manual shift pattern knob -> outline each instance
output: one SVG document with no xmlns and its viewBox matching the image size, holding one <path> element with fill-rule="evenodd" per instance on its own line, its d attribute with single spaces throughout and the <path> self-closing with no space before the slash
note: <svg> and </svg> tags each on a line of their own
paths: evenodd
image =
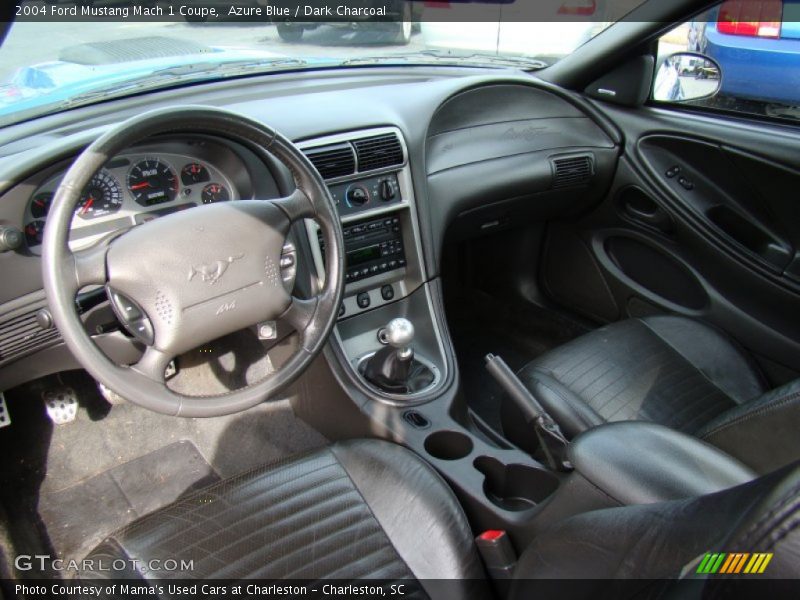
<svg viewBox="0 0 800 600">
<path fill-rule="evenodd" d="M 410 346 L 414 338 L 414 326 L 408 319 L 402 318 L 396 318 L 389 322 L 384 331 L 384 338 L 387 344 L 395 348 L 402 353 L 406 353 L 410 350 Z"/>
</svg>

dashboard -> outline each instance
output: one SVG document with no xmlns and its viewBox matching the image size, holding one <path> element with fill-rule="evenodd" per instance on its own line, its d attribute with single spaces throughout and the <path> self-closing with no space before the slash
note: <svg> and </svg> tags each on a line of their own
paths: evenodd
<svg viewBox="0 0 800 600">
<path fill-rule="evenodd" d="M 364 324 L 393 311 L 395 302 L 417 302 L 438 278 L 445 235 L 481 236 L 529 219 L 546 220 L 575 214 L 594 205 L 608 189 L 620 148 L 620 136 L 584 102 L 526 75 L 492 70 L 427 68 L 360 70 L 356 69 L 277 75 L 168 90 L 72 110 L 0 130 L 0 227 L 20 230 L 22 245 L 0 253 L 0 391 L 51 372 L 79 367 L 53 328 L 41 328 L 40 313 L 48 308 L 41 280 L 41 241 L 52 196 L 75 156 L 109 127 L 141 111 L 183 104 L 205 104 L 223 107 L 268 124 L 296 143 L 322 174 L 337 206 L 346 238 L 345 298 L 339 312 L 340 339 L 354 357 L 363 353 L 362 343 L 374 339 Z M 267 154 L 204 133 L 200 122 L 197 134 L 176 136 L 165 133 L 111 157 L 84 192 L 73 216 L 70 245 L 76 251 L 106 236 L 169 213 L 207 203 L 283 197 L 293 189 L 290 172 Z M 297 281 L 310 290 L 324 278 L 324 245 L 312 221 L 292 234 L 297 247 Z M 94 335 L 96 343 L 117 363 L 134 362 L 138 352 L 119 331 Z M 87 327 L 103 332 L 105 325 L 86 314 Z M 442 344 L 432 337 L 431 348 Z M 435 297 L 422 304 L 436 305 Z"/>
<path fill-rule="evenodd" d="M 165 142 L 138 147 L 114 157 L 93 178 L 83 193 L 74 213 L 70 235 L 70 246 L 74 250 L 88 246 L 105 235 L 137 225 L 161 216 L 200 205 L 246 198 L 252 189 L 244 163 L 231 149 L 220 143 L 197 139 Z M 29 252 L 36 255 L 41 254 L 41 243 L 51 202 L 64 174 L 62 170 L 50 176 L 35 188 L 27 202 L 23 217 L 25 244 Z"/>
</svg>

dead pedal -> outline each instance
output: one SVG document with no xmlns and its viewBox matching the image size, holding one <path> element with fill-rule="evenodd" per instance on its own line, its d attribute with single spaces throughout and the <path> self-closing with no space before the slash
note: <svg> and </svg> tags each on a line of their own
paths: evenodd
<svg viewBox="0 0 800 600">
<path fill-rule="evenodd" d="M 0 428 L 5 427 L 11 425 L 11 420 L 9 411 L 6 403 L 5 398 L 2 392 L 0 392 Z"/>
<path fill-rule="evenodd" d="M 64 425 L 70 423 L 75 420 L 77 416 L 78 404 L 77 397 L 73 389 L 64 387 L 46 391 L 42 395 L 46 410 L 48 416 L 55 425 Z"/>
</svg>

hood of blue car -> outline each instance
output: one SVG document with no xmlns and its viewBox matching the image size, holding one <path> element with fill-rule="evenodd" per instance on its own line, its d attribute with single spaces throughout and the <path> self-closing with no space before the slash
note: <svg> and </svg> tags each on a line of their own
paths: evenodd
<svg viewBox="0 0 800 600">
<path fill-rule="evenodd" d="M 18 69 L 10 78 L 0 84 L 0 117 L 40 109 L 48 105 L 68 103 L 71 99 L 100 90 L 107 89 L 146 79 L 155 73 L 159 73 L 168 87 L 170 70 L 174 70 L 176 77 L 201 73 L 216 65 L 251 62 L 255 65 L 262 61 L 265 65 L 283 58 L 291 58 L 274 52 L 234 48 L 205 46 L 191 41 L 166 38 L 135 38 L 124 40 L 78 45 L 61 50 L 58 60 L 40 63 Z M 308 60 L 309 63 L 330 61 Z"/>
</svg>

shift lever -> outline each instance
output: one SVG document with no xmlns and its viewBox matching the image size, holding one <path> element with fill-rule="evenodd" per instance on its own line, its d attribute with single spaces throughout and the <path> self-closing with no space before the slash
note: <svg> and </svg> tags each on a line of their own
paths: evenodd
<svg viewBox="0 0 800 600">
<path fill-rule="evenodd" d="M 429 367 L 415 359 L 415 353 L 411 345 L 414 338 L 414 325 L 406 318 L 395 318 L 378 332 L 378 338 L 387 345 L 378 351 L 364 364 L 362 373 L 366 379 L 377 387 L 384 391 L 399 394 L 407 394 L 417 392 L 426 388 L 434 381 L 434 375 Z"/>
<path fill-rule="evenodd" d="M 405 361 L 413 359 L 414 352 L 411 346 L 415 332 L 413 324 L 407 319 L 403 318 L 395 318 L 383 329 L 379 333 L 379 338 L 390 346 L 396 349 L 398 359 Z"/>
</svg>

